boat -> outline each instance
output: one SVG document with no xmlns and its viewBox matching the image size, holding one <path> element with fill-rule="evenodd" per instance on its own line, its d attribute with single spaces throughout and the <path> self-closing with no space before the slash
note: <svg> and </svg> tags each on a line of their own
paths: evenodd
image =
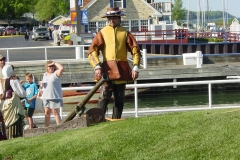
<svg viewBox="0 0 240 160">
<path fill-rule="evenodd" d="M 78 91 L 80 90 L 74 91 L 75 90 L 68 91 L 64 90 L 66 91 L 63 91 L 63 103 L 66 104 L 75 104 L 79 103 L 87 94 L 89 92 L 85 90 L 83 91 Z M 134 89 L 130 88 L 127 88 L 125 91 L 125 97 L 126 99 L 133 98 L 134 98 Z M 100 92 L 100 90 L 96 90 L 98 91 L 89 99 L 88 103 L 97 103 L 99 98 Z M 142 93 L 148 90 L 148 88 L 138 88 L 138 94 Z"/>
</svg>

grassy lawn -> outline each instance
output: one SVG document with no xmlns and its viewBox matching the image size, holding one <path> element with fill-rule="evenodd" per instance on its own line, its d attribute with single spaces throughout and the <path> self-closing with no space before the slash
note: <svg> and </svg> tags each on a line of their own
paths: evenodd
<svg viewBox="0 0 240 160">
<path fill-rule="evenodd" d="M 41 160 L 45 159 L 54 160 L 116 160 L 145 160 L 180 159 L 184 160 L 189 159 L 191 160 L 196 159 L 238 159 L 240 156 L 239 148 L 240 144 L 240 109 L 222 109 L 218 110 L 212 110 L 198 111 L 170 113 L 153 116 L 134 118 L 130 118 L 123 121 L 101 123 L 90 127 L 74 130 L 61 132 L 28 138 L 18 138 L 0 142 L 0 159 L 10 156 L 17 160 L 23 160 L 27 159 L 36 160 Z"/>
</svg>

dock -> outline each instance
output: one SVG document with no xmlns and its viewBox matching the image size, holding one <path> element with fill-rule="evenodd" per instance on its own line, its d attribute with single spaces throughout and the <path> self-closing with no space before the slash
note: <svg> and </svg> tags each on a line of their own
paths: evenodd
<svg viewBox="0 0 240 160">
<path fill-rule="evenodd" d="M 196 65 L 183 65 L 183 55 L 175 55 L 147 54 L 147 69 L 140 68 L 140 73 L 138 81 L 155 80 L 164 80 L 168 79 L 172 80 L 176 79 L 201 78 L 221 77 L 225 78 L 228 76 L 238 76 L 240 65 L 240 54 L 234 53 L 229 54 L 203 54 L 203 63 L 201 68 L 196 68 Z M 62 76 L 62 84 L 87 83 L 94 82 L 93 78 L 94 76 L 94 71 L 87 58 L 83 59 L 53 60 L 60 63 L 64 66 L 64 72 Z M 24 79 L 27 72 L 31 72 L 34 76 L 36 82 L 40 81 L 45 71 L 45 61 L 32 61 L 18 62 L 9 62 L 9 64 L 13 64 L 15 68 L 15 73 L 20 79 Z M 128 63 L 131 65 L 131 62 Z"/>
</svg>

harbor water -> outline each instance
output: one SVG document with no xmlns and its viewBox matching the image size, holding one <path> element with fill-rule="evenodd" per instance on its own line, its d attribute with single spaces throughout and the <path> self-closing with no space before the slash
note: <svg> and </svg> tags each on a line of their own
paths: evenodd
<svg viewBox="0 0 240 160">
<path fill-rule="evenodd" d="M 138 108 L 142 108 L 175 107 L 179 107 L 192 106 L 190 107 L 199 106 L 208 106 L 209 104 L 209 98 L 208 91 L 188 92 L 163 93 L 161 91 L 161 93 L 149 91 L 150 92 L 145 92 L 139 95 L 138 96 Z M 238 90 L 222 90 L 218 91 L 213 91 L 212 94 L 212 105 L 235 105 L 240 104 L 240 91 Z M 130 97 L 130 98 L 125 99 L 125 104 L 124 108 L 127 109 L 134 109 L 135 106 L 134 101 L 134 97 Z M 74 109 L 76 105 L 72 104 L 65 104 L 63 108 L 63 112 L 68 112 Z M 85 107 L 90 108 L 97 107 L 97 103 L 89 103 L 85 105 L 87 106 Z M 108 106 L 109 109 L 112 109 L 113 103 L 114 102 L 110 102 Z"/>
<path fill-rule="evenodd" d="M 169 92 L 165 92 L 160 88 L 154 88 L 139 94 L 138 97 L 138 108 L 145 110 L 151 109 L 158 108 L 166 109 L 165 108 L 172 109 L 189 107 L 193 108 L 202 107 L 209 107 L 209 98 L 208 91 L 205 89 L 201 91 L 185 91 Z M 233 89 L 227 89 L 222 90 L 218 89 L 219 90 L 212 91 L 212 106 L 238 106 L 240 103 L 240 90 L 237 88 Z M 133 96 L 125 99 L 124 111 L 131 110 L 135 110 L 135 102 Z M 64 104 L 63 111 L 63 115 L 67 115 L 67 114 L 75 109 L 76 104 Z M 44 118 L 39 119 L 34 119 L 37 126 L 44 127 Z M 107 117 L 111 117 L 110 111 L 111 113 L 114 103 L 111 101 L 108 106 Z M 84 106 L 88 109 L 97 107 L 97 103 L 88 103 Z M 51 126 L 56 125 L 55 118 L 51 118 Z M 131 116 L 122 114 L 124 118 L 130 117 L 134 117 L 134 114 L 130 115 Z M 44 114 L 35 113 L 34 116 L 40 116 L 38 115 L 44 116 Z"/>
</svg>

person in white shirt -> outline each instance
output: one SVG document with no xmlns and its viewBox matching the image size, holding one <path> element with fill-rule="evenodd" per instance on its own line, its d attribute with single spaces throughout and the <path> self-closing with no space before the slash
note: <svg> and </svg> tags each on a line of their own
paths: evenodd
<svg viewBox="0 0 240 160">
<path fill-rule="evenodd" d="M 54 40 L 54 43 L 57 44 L 59 37 L 59 33 L 57 29 L 56 31 L 56 27 L 54 27 L 54 31 L 52 32 L 52 36 Z"/>
</svg>

